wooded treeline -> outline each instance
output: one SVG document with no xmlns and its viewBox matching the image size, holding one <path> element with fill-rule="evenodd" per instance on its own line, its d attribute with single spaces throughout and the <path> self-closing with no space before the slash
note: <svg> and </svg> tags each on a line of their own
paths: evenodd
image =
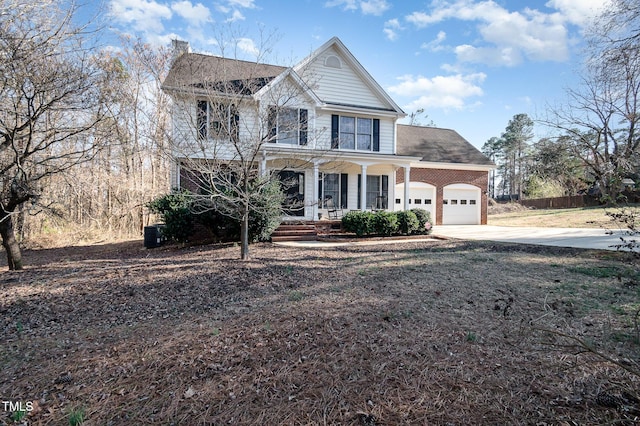
<svg viewBox="0 0 640 426">
<path fill-rule="evenodd" d="M 539 124 L 545 127 L 555 136 L 534 141 L 532 119 L 525 114 L 518 114 L 513 117 L 500 137 L 493 137 L 484 144 L 483 151 L 497 163 L 498 167 L 490 178 L 491 196 L 517 199 L 562 196 L 588 192 L 600 196 L 604 202 L 616 203 L 623 188 L 640 183 L 640 134 L 638 128 L 640 124 L 640 4 L 632 0 L 614 0 L 586 33 L 587 41 L 582 72 L 577 85 L 568 89 L 565 103 L 547 107 L 543 115 L 536 118 Z"/>
<path fill-rule="evenodd" d="M 33 3 L 22 0 L 7 0 L 0 3 L 0 171 L 0 232 L 6 251 L 14 250 L 19 241 L 41 238 L 50 240 L 109 239 L 138 235 L 149 218 L 144 205 L 167 189 L 169 164 L 166 155 L 169 126 L 169 101 L 159 87 L 170 63 L 169 49 L 149 46 L 136 39 L 122 38 L 120 49 L 111 50 L 100 44 L 101 30 L 94 21 L 79 25 L 74 22 L 78 7 L 54 0 Z"/>
</svg>

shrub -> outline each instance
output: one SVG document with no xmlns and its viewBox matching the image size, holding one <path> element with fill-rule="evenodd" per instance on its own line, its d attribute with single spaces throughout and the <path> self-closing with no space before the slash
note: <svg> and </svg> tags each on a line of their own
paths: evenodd
<svg viewBox="0 0 640 426">
<path fill-rule="evenodd" d="M 148 204 L 148 208 L 153 212 L 160 215 L 165 225 L 163 229 L 163 233 L 165 237 L 181 242 L 185 242 L 193 232 L 194 228 L 194 218 L 191 209 L 191 204 L 192 194 L 186 190 L 174 190 L 168 194 L 161 196 Z"/>
<path fill-rule="evenodd" d="M 343 216 L 342 221 L 342 227 L 348 232 L 353 232 L 359 237 L 366 235 L 372 232 L 372 221 L 373 213 L 365 211 L 351 211 Z"/>
<path fill-rule="evenodd" d="M 148 204 L 148 208 L 153 212 L 160 215 L 165 224 L 163 232 L 167 238 L 180 242 L 186 242 L 193 234 L 196 224 L 204 227 L 216 238 L 220 240 L 237 240 L 240 235 L 240 221 L 229 216 L 237 212 L 237 206 L 231 205 L 221 201 L 213 202 L 207 197 L 198 196 L 186 190 L 175 190 L 170 193 L 162 196 Z M 268 240 L 273 232 L 280 224 L 282 213 L 282 203 L 283 197 L 279 182 L 274 180 L 263 185 L 253 194 L 249 216 L 249 240 L 252 242 Z"/>
<path fill-rule="evenodd" d="M 424 234 L 428 234 L 432 232 L 433 224 L 431 218 L 430 212 L 423 209 L 415 208 L 410 210 L 415 214 L 418 221 L 418 230 L 415 231 L 415 233 Z"/>
<path fill-rule="evenodd" d="M 402 211 L 396 212 L 398 220 L 399 232 L 406 235 L 409 235 L 419 230 L 419 222 L 415 213 L 409 210 L 410 211 Z"/>
<path fill-rule="evenodd" d="M 374 213 L 372 219 L 372 227 L 374 232 L 386 236 L 390 236 L 398 232 L 398 219 L 397 215 L 393 212 L 379 211 Z"/>
<path fill-rule="evenodd" d="M 280 224 L 282 217 L 282 204 L 284 200 L 284 195 L 281 189 L 280 181 L 272 180 L 260 188 L 260 191 L 255 194 L 252 203 L 252 207 L 249 217 L 249 239 L 254 242 L 259 241 L 268 241 L 271 235 Z"/>
</svg>

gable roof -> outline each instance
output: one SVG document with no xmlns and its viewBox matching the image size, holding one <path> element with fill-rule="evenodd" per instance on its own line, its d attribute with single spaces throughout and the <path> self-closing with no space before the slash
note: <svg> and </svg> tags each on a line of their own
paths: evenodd
<svg viewBox="0 0 640 426">
<path fill-rule="evenodd" d="M 189 89 L 208 89 L 223 92 L 230 92 L 242 94 L 254 94 L 287 69 L 285 67 L 208 55 L 192 53 L 183 53 L 174 61 L 169 72 L 162 85 L 164 89 L 184 90 Z"/>
<path fill-rule="evenodd" d="M 406 114 L 374 79 L 342 42 L 338 37 L 333 37 L 325 43 L 296 65 L 295 64 L 294 69 L 298 74 L 306 67 L 314 61 L 325 52 L 332 48 L 339 52 L 344 60 L 348 63 L 355 72 L 376 95 L 389 104 L 390 110 L 395 112 L 399 115 L 404 117 Z M 336 104 L 334 105 L 349 106 L 342 104 Z"/>
<path fill-rule="evenodd" d="M 441 163 L 470 164 L 488 166 L 492 166 L 495 164 L 481 152 L 454 130 L 420 126 L 403 125 L 397 124 L 397 155 L 422 157 L 421 161 Z"/>
</svg>

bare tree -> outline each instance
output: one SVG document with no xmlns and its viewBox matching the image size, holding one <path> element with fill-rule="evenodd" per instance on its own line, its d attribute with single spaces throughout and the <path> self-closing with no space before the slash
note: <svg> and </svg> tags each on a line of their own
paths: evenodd
<svg viewBox="0 0 640 426">
<path fill-rule="evenodd" d="M 568 100 L 566 104 L 549 109 L 547 117 L 541 121 L 559 132 L 559 136 L 570 140 L 572 153 L 583 161 L 605 201 L 615 202 L 621 188 L 621 179 L 633 173 L 639 163 L 640 137 L 638 130 L 640 111 L 640 7 L 634 0 L 614 0 L 591 30 L 589 37 L 589 51 L 586 59 L 580 87 L 567 89 Z"/>
<path fill-rule="evenodd" d="M 7 256 L 9 269 L 23 269 L 20 247 L 14 233 L 14 216 L 25 203 L 37 204 L 39 196 L 48 178 L 94 157 L 101 147 L 95 142 L 107 140 L 97 133 L 108 131 L 108 111 L 103 107 L 110 92 L 106 91 L 110 77 L 110 70 L 87 44 L 85 28 L 75 26 L 72 20 L 77 6 L 53 0 L 34 3 L 18 0 L 6 0 L 1 3 L 0 15 L 3 19 L 0 27 L 0 234 Z"/>
<path fill-rule="evenodd" d="M 420 108 L 415 111 L 409 114 L 409 125 L 415 126 L 436 127 L 436 123 L 433 120 L 429 119 L 429 122 L 425 124 L 421 119 L 428 119 L 428 115 L 425 112 L 424 108 Z M 421 118 L 422 114 L 425 116 Z"/>
<path fill-rule="evenodd" d="M 181 171 L 180 184 L 193 192 L 200 210 L 214 209 L 241 223 L 241 259 L 249 259 L 249 220 L 252 213 L 258 216 L 267 213 L 259 210 L 274 204 L 268 197 L 276 196 L 278 204 L 280 196 L 272 191 L 274 182 L 286 181 L 278 171 L 293 165 L 301 168 L 319 154 L 311 148 L 316 136 L 309 131 L 308 123 L 312 113 L 304 105 L 309 102 L 309 86 L 290 68 L 264 64 L 260 53 L 254 61 L 244 61 L 214 56 L 184 53 L 177 58 L 163 86 L 173 99 L 174 126 L 172 153 Z M 294 209 L 305 208 L 301 200 L 293 194 L 285 203 L 285 208 Z M 276 153 L 280 161 L 267 171 L 266 164 L 269 158 L 273 159 Z M 309 148 L 307 157 L 291 147 L 305 145 Z M 267 37 L 261 44 L 260 52 L 267 52 L 271 38 Z M 175 42 L 176 46 L 186 48 L 185 42 Z M 228 44 L 224 41 L 219 41 L 220 47 Z M 295 180 L 296 176 L 292 175 L 288 179 Z"/>
<path fill-rule="evenodd" d="M 599 188 L 604 199 L 614 202 L 621 188 L 620 183 L 626 174 L 631 173 L 637 161 L 640 144 L 640 136 L 637 129 L 640 118 L 640 57 L 618 52 L 618 62 L 591 62 L 588 67 L 588 74 L 583 78 L 582 87 L 568 90 L 568 105 L 552 109 L 544 123 L 560 131 L 560 136 L 570 140 L 572 153 L 582 160 Z"/>
</svg>

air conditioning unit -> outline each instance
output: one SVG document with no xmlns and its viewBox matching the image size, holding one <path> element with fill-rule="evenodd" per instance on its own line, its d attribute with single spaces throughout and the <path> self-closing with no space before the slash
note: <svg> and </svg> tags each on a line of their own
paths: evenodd
<svg viewBox="0 0 640 426">
<path fill-rule="evenodd" d="M 163 236 L 162 229 L 164 226 L 163 224 L 154 224 L 156 225 L 148 226 L 144 227 L 144 247 L 148 249 L 158 247 L 167 239 Z"/>
</svg>

